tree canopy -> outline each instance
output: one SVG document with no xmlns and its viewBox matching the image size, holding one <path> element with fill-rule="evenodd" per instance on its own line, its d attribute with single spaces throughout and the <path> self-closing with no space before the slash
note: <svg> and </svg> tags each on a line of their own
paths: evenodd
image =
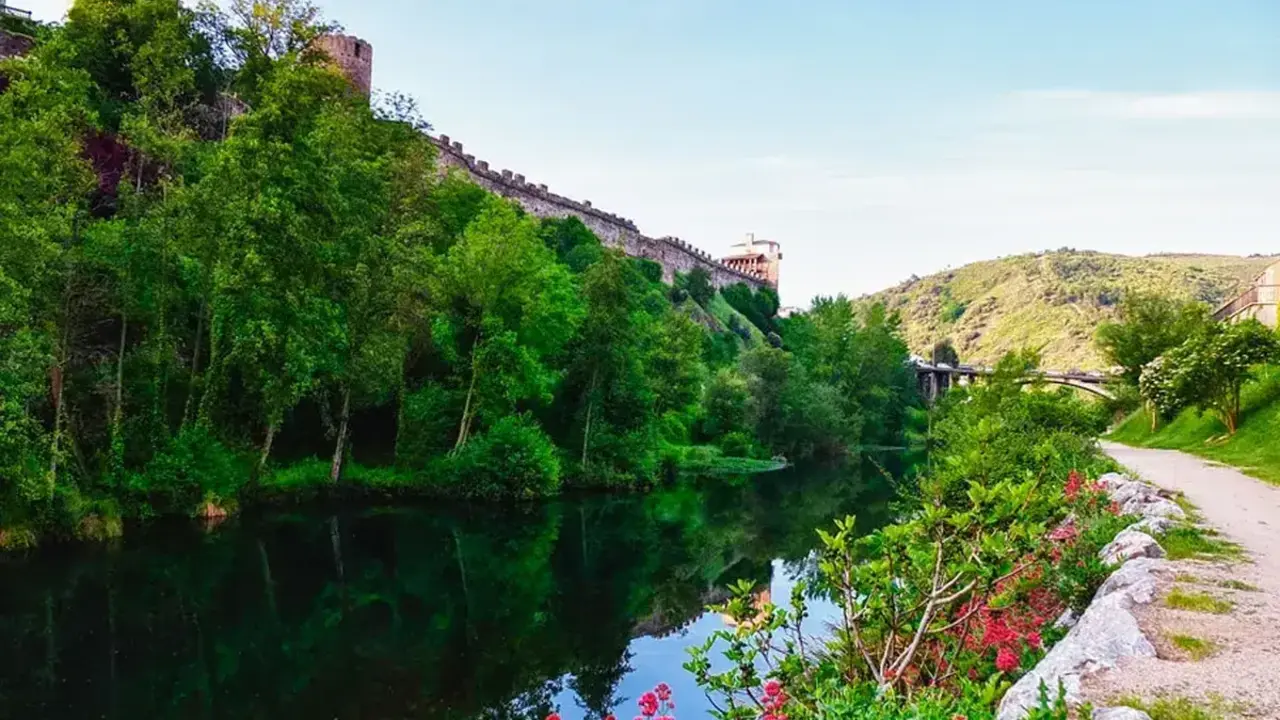
<svg viewBox="0 0 1280 720">
<path fill-rule="evenodd" d="M 694 302 L 663 284 L 662 267 L 606 247 L 578 219 L 539 219 L 438 166 L 415 101 L 395 94 L 375 109 L 330 66 L 317 40 L 337 28 L 304 0 L 236 0 L 225 11 L 207 3 L 191 10 L 176 0 L 76 0 L 64 24 L 41 27 L 32 55 L 0 63 L 8 84 L 0 99 L 0 538 L 118 532 L 120 516 L 160 513 L 221 513 L 241 502 L 306 497 L 335 490 L 524 497 L 552 494 L 565 484 L 642 488 L 725 455 L 752 458 L 841 456 L 862 441 L 898 433 L 913 386 L 894 320 L 878 309 L 858 317 L 847 298 L 821 300 L 809 314 L 780 322 L 775 292 L 734 286 L 719 294 L 704 270 L 676 280 Z"/>
</svg>

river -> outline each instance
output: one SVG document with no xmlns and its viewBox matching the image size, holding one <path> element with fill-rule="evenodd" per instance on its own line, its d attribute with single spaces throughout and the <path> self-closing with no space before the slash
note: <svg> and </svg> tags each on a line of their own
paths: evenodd
<svg viewBox="0 0 1280 720">
<path fill-rule="evenodd" d="M 0 563 L 0 718 L 237 718 L 541 718 L 556 707 L 569 719 L 633 716 L 635 697 L 661 680 L 673 686 L 681 720 L 706 717 L 708 702 L 682 666 L 688 649 L 725 622 L 705 609 L 729 583 L 746 578 L 784 605 L 795 580 L 810 571 L 817 528 L 844 514 L 857 514 L 864 528 L 884 521 L 892 489 L 877 463 L 866 461 L 841 468 L 791 469 L 733 482 L 713 479 L 641 495 L 593 495 L 509 506 L 434 503 L 401 507 L 249 513 L 211 529 L 175 521 L 151 522 L 112 546 L 64 546 Z M 821 624 L 830 607 L 818 602 L 813 622 Z"/>
</svg>

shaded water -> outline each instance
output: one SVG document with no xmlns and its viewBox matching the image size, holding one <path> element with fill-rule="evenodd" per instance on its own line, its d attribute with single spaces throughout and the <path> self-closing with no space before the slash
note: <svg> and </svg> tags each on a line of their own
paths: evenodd
<svg viewBox="0 0 1280 720">
<path fill-rule="evenodd" d="M 681 718 L 706 717 L 707 702 L 682 666 L 689 648 L 724 622 L 703 610 L 732 582 L 746 577 L 784 604 L 795 578 L 807 572 L 816 529 L 840 515 L 856 513 L 867 527 L 884 519 L 890 486 L 872 463 L 863 468 L 782 471 L 735 484 L 715 481 L 642 495 L 585 497 L 505 507 L 446 504 L 326 512 L 314 510 L 237 518 L 210 532 L 184 523 L 161 523 L 132 533 L 116 547 L 60 548 L 0 565 L 0 718 L 541 718 L 557 707 L 568 718 L 634 715 L 634 698 L 661 680 L 674 686 Z"/>
</svg>

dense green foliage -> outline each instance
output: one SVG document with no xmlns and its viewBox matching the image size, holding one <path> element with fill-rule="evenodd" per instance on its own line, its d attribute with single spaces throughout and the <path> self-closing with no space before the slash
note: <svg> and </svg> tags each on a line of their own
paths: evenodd
<svg viewBox="0 0 1280 720">
<path fill-rule="evenodd" d="M 1273 256 L 1240 257 L 1213 255 L 1156 255 L 1136 257 L 1063 249 L 976 262 L 921 278 L 914 278 L 869 297 L 866 302 L 881 302 L 902 316 L 904 335 L 914 353 L 927 358 L 933 344 L 947 337 L 967 362 L 990 365 L 1007 353 L 1030 347 L 1040 351 L 1046 369 L 1105 369 L 1112 364 L 1093 340 L 1097 326 L 1116 319 L 1126 294 L 1160 294 L 1180 302 L 1191 301 L 1213 305 L 1231 296 L 1277 258 Z"/>
<path fill-rule="evenodd" d="M 1209 322 L 1208 306 L 1198 302 L 1178 302 L 1164 295 L 1136 292 L 1125 294 L 1116 321 L 1102 323 L 1097 329 L 1095 341 L 1104 358 L 1111 364 L 1122 368 L 1121 377 L 1130 385 L 1137 386 L 1144 367 L 1170 349 L 1180 344 L 1187 338 L 1201 331 Z"/>
<path fill-rule="evenodd" d="M 953 390 L 936 412 L 932 463 L 907 492 L 894 523 L 859 537 L 854 517 L 837 522 L 833 531 L 819 530 L 823 543 L 810 590 L 830 599 L 841 609 L 830 638 L 806 638 L 799 626 L 808 612 L 805 586 L 797 587 L 788 610 L 755 600 L 750 584 L 739 584 L 731 601 L 715 609 L 735 619 L 735 628 L 719 631 L 693 650 L 687 667 L 719 701 L 717 717 L 729 720 L 783 712 L 793 718 L 990 717 L 1008 682 L 1040 657 L 1059 631 L 1048 623 L 1066 607 L 1081 607 L 1112 570 L 1095 559 L 1100 548 L 1131 520 L 1115 516 L 1099 490 L 1083 480 L 1115 467 L 1098 449 L 1093 439 L 1105 423 L 1097 408 L 1068 392 L 1025 391 L 1019 381 L 1036 360 L 1032 354 L 1005 357 L 989 385 Z M 1042 717 L 1066 718 L 1065 708 L 1055 708 L 1049 692 Z M 729 662 L 714 666 L 709 653 L 718 647 Z"/>
<path fill-rule="evenodd" d="M 608 249 L 576 219 L 541 220 L 455 176 L 441 176 L 411 102 L 374 110 L 328 64 L 315 42 L 328 28 L 306 2 L 236 0 L 227 11 L 186 9 L 176 0 L 78 0 L 63 26 L 44 28 L 33 55 L 0 66 L 10 83 L 0 100 L 0 537 L 93 534 L 123 514 L 220 512 L 242 499 L 344 490 L 362 483 L 406 493 L 527 497 L 554 494 L 565 484 L 642 487 L 708 457 L 841 456 L 860 443 L 891 443 L 904 427 L 914 386 L 895 322 L 876 307 L 857 314 L 846 299 L 820 300 L 812 312 L 780 323 L 776 294 L 733 287 L 718 293 L 703 270 L 665 288 L 659 266 Z M 343 474 L 354 459 L 363 471 Z"/>
</svg>

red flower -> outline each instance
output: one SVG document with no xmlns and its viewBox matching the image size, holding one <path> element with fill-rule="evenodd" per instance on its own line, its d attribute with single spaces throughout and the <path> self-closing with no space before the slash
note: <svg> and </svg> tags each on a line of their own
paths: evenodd
<svg viewBox="0 0 1280 720">
<path fill-rule="evenodd" d="M 778 696 L 782 690 L 782 686 L 780 682 L 775 679 L 771 679 L 764 684 L 764 692 L 767 697 L 773 698 Z"/>
<path fill-rule="evenodd" d="M 1015 670 L 1019 667 L 1019 657 L 1009 648 L 1003 647 L 997 652 L 996 663 L 996 668 L 1001 672 L 1011 672 Z"/>
<path fill-rule="evenodd" d="M 1034 631 L 1026 635 L 1026 641 L 1031 647 L 1039 649 L 1042 645 L 1042 639 L 1039 633 Z"/>
<path fill-rule="evenodd" d="M 547 716 L 545 720 L 561 720 L 560 714 L 553 712 Z"/>
<path fill-rule="evenodd" d="M 651 692 L 647 692 L 642 695 L 638 701 L 638 705 L 642 714 L 646 717 L 652 717 L 657 714 L 659 701 L 655 693 Z"/>
<path fill-rule="evenodd" d="M 1069 474 L 1064 490 L 1064 494 L 1069 501 L 1074 501 L 1084 484 L 1083 479 L 1076 470 L 1072 470 Z"/>
<path fill-rule="evenodd" d="M 661 682 L 655 687 L 654 692 L 659 700 L 666 701 L 671 698 L 671 690 L 668 684 Z"/>
<path fill-rule="evenodd" d="M 1048 534 L 1048 539 L 1052 541 L 1067 541 L 1075 539 L 1079 534 L 1078 528 L 1073 524 L 1065 524 L 1055 529 Z"/>
</svg>

